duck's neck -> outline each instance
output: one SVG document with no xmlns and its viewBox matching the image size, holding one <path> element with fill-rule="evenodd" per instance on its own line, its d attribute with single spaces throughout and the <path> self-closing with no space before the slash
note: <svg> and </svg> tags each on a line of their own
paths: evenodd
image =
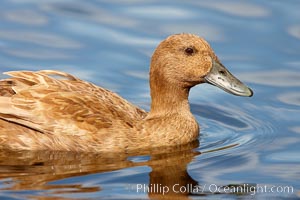
<svg viewBox="0 0 300 200">
<path fill-rule="evenodd" d="M 163 115 L 178 114 L 191 114 L 190 112 L 190 108 L 188 100 L 188 97 L 190 88 L 186 87 L 181 87 L 177 85 L 170 84 L 166 82 L 158 82 L 154 80 L 153 79 L 150 83 L 151 91 L 151 109 L 149 113 L 149 117 L 155 117 Z"/>
<path fill-rule="evenodd" d="M 198 137 L 199 133 L 199 125 L 190 111 L 188 99 L 190 88 L 188 85 L 185 85 L 180 82 L 179 81 L 175 83 L 176 79 L 171 80 L 161 74 L 158 70 L 156 74 L 154 70 L 150 74 L 150 80 L 151 96 L 152 100 L 151 105 L 151 109 L 144 121 L 143 119 L 145 131 L 151 133 L 150 137 L 149 141 L 153 141 L 151 137 L 156 138 L 160 138 L 160 142 L 164 144 L 173 145 L 186 143 L 190 142 L 194 140 Z"/>
</svg>

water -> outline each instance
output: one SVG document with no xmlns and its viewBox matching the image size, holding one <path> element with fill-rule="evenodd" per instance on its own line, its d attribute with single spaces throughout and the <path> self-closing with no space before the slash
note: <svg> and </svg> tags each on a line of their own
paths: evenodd
<svg viewBox="0 0 300 200">
<path fill-rule="evenodd" d="M 54 69 L 63 70 L 117 92 L 125 98 L 145 109 L 149 109 L 150 101 L 148 83 L 148 69 L 150 57 L 156 45 L 168 35 L 181 32 L 190 32 L 203 36 L 209 41 L 224 65 L 254 90 L 254 96 L 250 98 L 235 97 L 209 85 L 201 85 L 192 90 L 190 98 L 192 111 L 201 125 L 200 145 L 196 143 L 174 149 L 159 149 L 132 154 L 116 155 L 100 155 L 57 152 L 0 152 L 0 199 L 142 199 L 146 198 L 163 199 L 171 198 L 189 199 L 239 199 L 300 198 L 300 72 L 300 2 L 295 0 L 253 1 L 160 1 L 74 1 L 2 0 L 0 8 L 0 71 Z M 162 194 L 167 187 L 171 190 L 166 196 Z M 188 191 L 187 185 L 192 185 L 195 191 Z M 241 187 L 245 188 L 241 193 L 236 190 Z M 257 191 L 252 190 L 257 185 Z"/>
</svg>

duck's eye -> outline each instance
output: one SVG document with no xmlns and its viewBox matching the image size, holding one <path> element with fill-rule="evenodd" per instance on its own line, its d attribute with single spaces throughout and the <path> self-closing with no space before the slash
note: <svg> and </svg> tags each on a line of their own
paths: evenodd
<svg viewBox="0 0 300 200">
<path fill-rule="evenodd" d="M 190 47 L 189 47 L 185 49 L 185 53 L 188 55 L 190 55 L 194 54 L 194 49 Z"/>
</svg>

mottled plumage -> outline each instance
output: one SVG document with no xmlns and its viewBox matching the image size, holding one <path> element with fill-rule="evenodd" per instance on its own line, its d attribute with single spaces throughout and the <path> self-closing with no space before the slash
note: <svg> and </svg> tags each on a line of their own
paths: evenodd
<svg viewBox="0 0 300 200">
<path fill-rule="evenodd" d="M 205 78 L 210 72 L 218 60 L 207 42 L 197 36 L 189 34 L 171 35 L 159 45 L 152 58 L 150 70 L 150 82 L 152 103 L 150 112 L 148 113 L 128 102 L 116 94 L 112 92 L 77 78 L 64 72 L 48 70 L 34 72 L 28 71 L 18 71 L 4 73 L 12 77 L 0 81 L 0 148 L 23 150 L 41 150 L 88 151 L 96 152 L 105 151 L 121 151 L 160 146 L 167 146 L 187 143 L 196 139 L 199 133 L 198 124 L 189 110 L 188 96 L 190 88 L 200 83 L 207 82 Z M 186 50 L 188 48 L 192 48 L 192 53 Z"/>
</svg>

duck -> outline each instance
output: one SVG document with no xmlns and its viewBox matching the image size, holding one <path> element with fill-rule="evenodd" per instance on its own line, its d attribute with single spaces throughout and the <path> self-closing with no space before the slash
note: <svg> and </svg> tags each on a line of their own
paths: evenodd
<svg viewBox="0 0 300 200">
<path fill-rule="evenodd" d="M 187 144 L 198 139 L 200 129 L 197 121 L 191 112 L 188 97 L 191 88 L 202 83 L 208 83 L 234 95 L 249 97 L 253 95 L 253 91 L 228 71 L 220 61 L 207 41 L 198 35 L 186 33 L 182 33 L 169 36 L 158 45 L 151 58 L 149 75 L 151 102 L 150 112 L 148 112 L 134 105 L 113 92 L 86 81 L 80 79 L 68 73 L 54 70 L 28 71 L 12 71 L 3 73 L 11 77 L 0 80 L 0 149 L 37 151 L 42 150 L 88 152 L 124 152 L 134 150 Z"/>
</svg>

